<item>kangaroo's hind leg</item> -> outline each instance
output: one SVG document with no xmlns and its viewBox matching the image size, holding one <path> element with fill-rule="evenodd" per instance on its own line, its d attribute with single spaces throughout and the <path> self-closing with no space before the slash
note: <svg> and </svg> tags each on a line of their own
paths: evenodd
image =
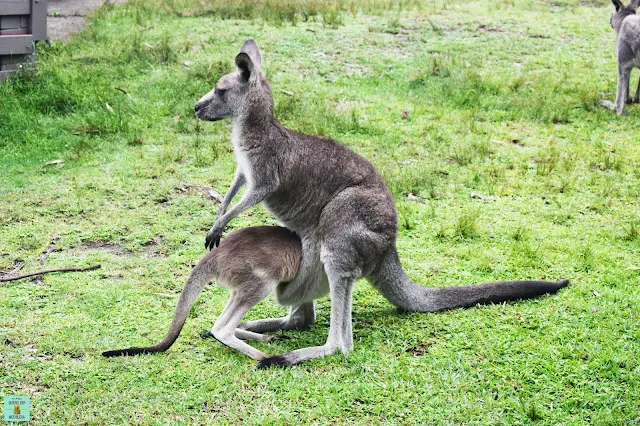
<svg viewBox="0 0 640 426">
<path fill-rule="evenodd" d="M 636 103 L 640 103 L 640 79 L 639 77 L 638 84 L 635 94 L 633 102 Z"/>
<path fill-rule="evenodd" d="M 236 332 L 239 324 L 244 316 L 253 306 L 266 297 L 277 283 L 273 283 L 273 286 L 267 286 L 260 291 L 256 291 L 256 286 L 249 286 L 250 289 L 233 289 L 229 300 L 225 308 L 211 330 L 211 334 L 215 339 L 228 346 L 239 351 L 255 360 L 260 360 L 266 358 L 266 354 L 254 348 L 237 337 Z"/>
<path fill-rule="evenodd" d="M 304 330 L 309 328 L 315 321 L 315 313 L 314 302 L 307 302 L 302 304 L 290 307 L 290 313 L 286 317 L 274 318 L 270 318 L 250 321 L 243 323 L 239 326 L 240 329 L 252 332 L 259 333 L 272 331 L 289 330 Z"/>
</svg>

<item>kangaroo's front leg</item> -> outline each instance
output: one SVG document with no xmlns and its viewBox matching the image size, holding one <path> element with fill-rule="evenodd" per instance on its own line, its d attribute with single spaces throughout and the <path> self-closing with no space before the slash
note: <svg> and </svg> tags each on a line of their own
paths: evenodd
<svg viewBox="0 0 640 426">
<path fill-rule="evenodd" d="M 249 188 L 240 201 L 228 212 L 217 219 L 214 225 L 208 233 L 206 238 L 205 247 L 211 250 L 214 246 L 218 246 L 224 229 L 230 220 L 234 218 L 243 212 L 263 201 L 269 194 L 273 192 L 274 185 L 263 184 L 252 188 Z"/>
<path fill-rule="evenodd" d="M 242 171 L 238 168 L 235 175 L 234 179 L 231 184 L 219 208 L 218 215 L 217 219 L 225 214 L 229 205 L 233 199 L 237 194 L 242 187 L 246 184 L 246 179 Z"/>
</svg>

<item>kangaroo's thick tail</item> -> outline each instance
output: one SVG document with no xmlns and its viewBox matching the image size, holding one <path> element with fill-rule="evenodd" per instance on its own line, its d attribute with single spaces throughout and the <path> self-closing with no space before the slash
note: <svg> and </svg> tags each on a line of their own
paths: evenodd
<svg viewBox="0 0 640 426">
<path fill-rule="evenodd" d="M 155 345 L 147 347 L 136 347 L 118 350 L 105 351 L 101 354 L 106 357 L 110 357 L 161 352 L 166 351 L 176 340 L 180 333 L 192 306 L 204 287 L 216 273 L 214 250 L 201 260 L 193 269 L 186 283 L 178 302 L 172 323 L 169 330 L 163 340 Z"/>
<path fill-rule="evenodd" d="M 385 257 L 371 277 L 372 284 L 380 291 L 383 296 L 396 306 L 407 311 L 426 312 L 433 312 L 457 308 L 469 307 L 480 304 L 498 303 L 511 300 L 531 298 L 545 294 L 555 293 L 560 289 L 568 285 L 569 280 L 564 279 L 557 282 L 541 281 L 503 281 L 464 286 L 437 288 L 426 288 L 416 284 L 408 278 L 401 265 L 396 251 L 394 250 Z"/>
</svg>

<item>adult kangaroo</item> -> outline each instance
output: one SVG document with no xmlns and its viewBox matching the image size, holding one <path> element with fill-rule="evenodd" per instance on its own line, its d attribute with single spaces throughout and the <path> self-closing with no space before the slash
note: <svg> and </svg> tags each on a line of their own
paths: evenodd
<svg viewBox="0 0 640 426">
<path fill-rule="evenodd" d="M 285 128 L 274 118 L 272 89 L 261 70 L 261 54 L 254 40 L 247 40 L 235 60 L 237 71 L 220 78 L 214 89 L 203 97 L 195 106 L 196 115 L 201 119 L 212 121 L 231 118 L 233 123 L 231 137 L 238 167 L 233 182 L 222 203 L 217 220 L 207 235 L 206 245 L 209 249 L 217 245 L 228 222 L 239 214 L 261 202 L 282 224 L 301 237 L 302 256 L 298 272 L 294 280 L 276 285 L 277 302 L 291 307 L 288 317 L 247 322 L 244 326 L 246 330 L 258 332 L 307 326 L 315 320 L 314 300 L 329 293 L 331 301 L 330 328 L 327 341 L 323 346 L 305 348 L 260 360 L 258 368 L 293 365 L 306 360 L 352 349 L 352 293 L 355 281 L 365 276 L 380 293 L 398 307 L 409 311 L 432 312 L 484 303 L 498 302 L 553 293 L 568 284 L 568 279 L 557 282 L 539 281 L 507 281 L 460 287 L 425 288 L 412 282 L 403 271 L 396 248 L 397 228 L 397 214 L 393 196 L 382 178 L 368 161 L 339 143 L 328 138 L 308 135 Z M 226 213 L 228 205 L 243 185 L 248 187 L 241 200 Z"/>
</svg>

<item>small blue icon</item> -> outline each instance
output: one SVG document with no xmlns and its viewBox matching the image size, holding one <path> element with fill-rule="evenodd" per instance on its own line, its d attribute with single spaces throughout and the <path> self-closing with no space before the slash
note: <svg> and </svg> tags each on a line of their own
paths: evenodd
<svg viewBox="0 0 640 426">
<path fill-rule="evenodd" d="M 8 422 L 25 422 L 30 420 L 30 400 L 28 396 L 4 396 L 4 420 Z"/>
</svg>

